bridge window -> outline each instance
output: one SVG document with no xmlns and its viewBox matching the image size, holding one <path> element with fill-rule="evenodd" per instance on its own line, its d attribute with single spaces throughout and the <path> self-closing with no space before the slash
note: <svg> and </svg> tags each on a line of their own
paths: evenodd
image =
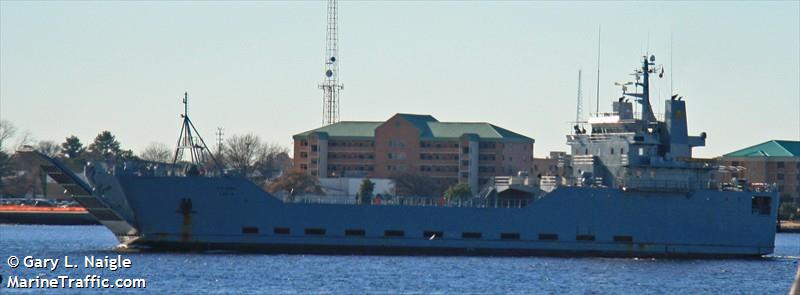
<svg viewBox="0 0 800 295">
<path fill-rule="evenodd" d="M 769 215 L 771 214 L 771 198 L 762 196 L 753 196 L 751 202 L 752 214 Z"/>
<path fill-rule="evenodd" d="M 245 234 L 257 234 L 259 233 L 259 229 L 256 227 L 242 227 L 242 233 Z"/>
</svg>

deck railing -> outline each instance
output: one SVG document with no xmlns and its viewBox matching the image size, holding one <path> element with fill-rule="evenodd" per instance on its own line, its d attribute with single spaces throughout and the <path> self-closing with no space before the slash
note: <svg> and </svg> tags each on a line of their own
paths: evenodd
<svg viewBox="0 0 800 295">
<path fill-rule="evenodd" d="M 527 206 L 535 200 L 533 199 L 483 199 L 455 200 L 449 201 L 442 198 L 414 197 L 399 197 L 395 196 L 390 198 L 374 198 L 364 203 L 352 198 L 317 196 L 300 196 L 293 198 L 282 198 L 285 203 L 318 204 L 343 205 L 388 206 L 409 206 L 432 207 L 454 207 L 477 208 L 522 208 Z"/>
</svg>

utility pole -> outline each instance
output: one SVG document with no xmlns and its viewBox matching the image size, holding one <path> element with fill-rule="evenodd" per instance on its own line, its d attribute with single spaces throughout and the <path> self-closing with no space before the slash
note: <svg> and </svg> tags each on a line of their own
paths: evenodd
<svg viewBox="0 0 800 295">
<path fill-rule="evenodd" d="M 223 128 L 218 126 L 216 134 L 217 138 L 217 144 L 218 154 L 220 154 L 222 153 L 223 143 Z"/>
</svg>

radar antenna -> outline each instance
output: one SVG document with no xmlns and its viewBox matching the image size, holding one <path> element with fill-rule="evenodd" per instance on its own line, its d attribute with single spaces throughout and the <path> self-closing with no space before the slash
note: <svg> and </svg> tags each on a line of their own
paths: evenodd
<svg viewBox="0 0 800 295">
<path fill-rule="evenodd" d="M 184 105 L 184 113 L 180 115 L 183 119 L 183 122 L 177 143 L 173 160 L 173 164 L 184 160 L 184 154 L 188 149 L 189 158 L 188 162 L 192 164 L 199 165 L 206 163 L 210 157 L 216 166 L 216 160 L 190 119 L 188 115 L 188 92 L 185 92 L 182 102 Z"/>
</svg>

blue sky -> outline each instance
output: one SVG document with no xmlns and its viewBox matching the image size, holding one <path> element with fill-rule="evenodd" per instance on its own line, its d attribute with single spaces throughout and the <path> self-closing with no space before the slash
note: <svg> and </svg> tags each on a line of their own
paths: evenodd
<svg viewBox="0 0 800 295">
<path fill-rule="evenodd" d="M 340 77 L 345 86 L 341 99 L 343 120 L 384 120 L 397 112 L 430 114 L 442 121 L 490 122 L 536 139 L 536 154 L 540 156 L 551 150 L 566 150 L 565 136 L 575 115 L 578 69 L 582 69 L 585 110 L 595 110 L 597 27 L 601 25 L 600 111 L 607 111 L 620 92 L 612 82 L 627 79 L 643 53 L 652 52 L 667 69 L 666 77 L 655 82 L 653 105 L 658 113 L 669 94 L 670 54 L 674 65 L 674 89 L 687 100 L 690 133 L 708 132 L 708 146 L 695 150 L 698 156 L 712 157 L 770 139 L 800 139 L 800 2 L 559 2 L 341 1 L 340 6 Z M 291 146 L 291 135 L 321 126 L 321 92 L 316 85 L 323 80 L 325 1 L 288 2 L 1 2 L 0 7 L 0 115 L 37 138 L 61 141 L 73 133 L 88 143 L 100 130 L 111 130 L 125 147 L 139 151 L 151 142 L 175 143 L 179 131 L 182 93 L 189 90 L 191 117 L 207 141 L 213 141 L 215 128 L 224 127 L 226 135 L 252 132 L 269 141 Z"/>
</svg>

